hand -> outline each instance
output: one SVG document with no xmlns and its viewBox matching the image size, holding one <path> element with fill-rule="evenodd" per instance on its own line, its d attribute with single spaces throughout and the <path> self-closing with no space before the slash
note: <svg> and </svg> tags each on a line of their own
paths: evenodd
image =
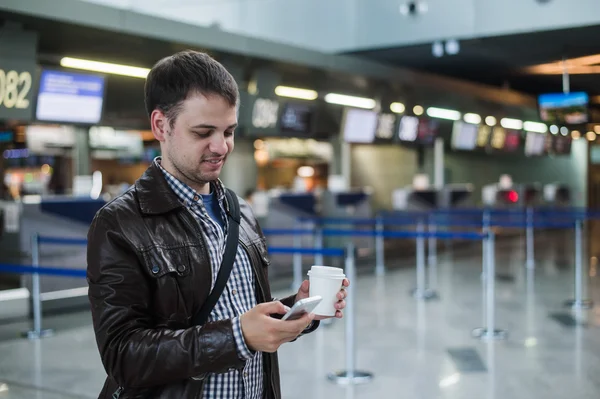
<svg viewBox="0 0 600 399">
<path fill-rule="evenodd" d="M 348 279 L 344 279 L 342 285 L 342 289 L 338 292 L 337 297 L 338 301 L 335 305 L 336 311 L 335 317 L 341 319 L 343 316 L 343 310 L 346 306 L 345 298 L 347 297 L 347 292 L 345 288 L 349 287 L 350 283 Z M 309 297 L 309 293 L 310 283 L 307 279 L 302 284 L 295 298 L 295 303 L 299 300 L 304 299 Z M 315 316 L 314 320 L 322 320 L 332 318 L 332 316 Z"/>
<path fill-rule="evenodd" d="M 284 321 L 271 317 L 272 314 L 279 314 L 284 315 L 289 309 L 279 301 L 260 304 L 243 314 L 240 318 L 243 336 L 248 347 L 255 351 L 273 353 L 283 344 L 294 340 L 308 327 L 314 318 L 314 314 L 306 314 L 296 320 L 288 320 Z"/>
</svg>

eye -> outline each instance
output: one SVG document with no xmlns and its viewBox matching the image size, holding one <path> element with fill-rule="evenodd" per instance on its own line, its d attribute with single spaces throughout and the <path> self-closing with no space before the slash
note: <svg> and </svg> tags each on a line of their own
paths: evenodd
<svg viewBox="0 0 600 399">
<path fill-rule="evenodd" d="M 234 130 L 227 130 L 229 131 L 225 131 L 225 135 L 226 137 L 230 137 L 234 135 Z"/>
<path fill-rule="evenodd" d="M 213 131 L 193 131 L 193 132 L 197 137 L 202 138 L 206 138 L 210 136 L 212 132 Z"/>
</svg>

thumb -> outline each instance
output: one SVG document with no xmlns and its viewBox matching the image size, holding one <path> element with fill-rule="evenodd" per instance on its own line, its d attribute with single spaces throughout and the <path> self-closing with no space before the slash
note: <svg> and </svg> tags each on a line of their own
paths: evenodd
<svg viewBox="0 0 600 399">
<path fill-rule="evenodd" d="M 304 280 L 299 289 L 299 291 L 307 295 L 309 294 L 310 286 L 310 284 L 308 280 Z"/>
<path fill-rule="evenodd" d="M 286 314 L 289 309 L 288 307 L 284 305 L 279 301 L 271 301 L 273 302 L 269 302 L 259 305 L 261 313 L 266 315 L 275 314 Z"/>
</svg>

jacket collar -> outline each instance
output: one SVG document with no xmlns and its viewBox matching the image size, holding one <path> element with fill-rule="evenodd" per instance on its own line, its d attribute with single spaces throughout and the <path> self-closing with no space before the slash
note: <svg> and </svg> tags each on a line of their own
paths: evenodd
<svg viewBox="0 0 600 399">
<path fill-rule="evenodd" d="M 152 162 L 148 169 L 144 173 L 136 182 L 135 186 L 137 193 L 141 212 L 145 214 L 163 214 L 184 206 L 179 200 L 175 193 L 170 188 L 164 176 L 156 164 Z"/>
</svg>

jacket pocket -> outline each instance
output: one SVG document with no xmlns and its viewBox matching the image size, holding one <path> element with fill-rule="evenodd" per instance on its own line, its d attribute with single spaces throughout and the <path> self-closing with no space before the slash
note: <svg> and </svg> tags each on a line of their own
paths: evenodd
<svg viewBox="0 0 600 399">
<path fill-rule="evenodd" d="M 149 273 L 153 278 L 159 278 L 167 274 L 172 273 L 177 276 L 181 277 L 189 275 L 190 271 L 190 260 L 188 255 L 187 248 L 183 247 L 175 248 L 171 248 L 153 247 L 143 252 L 144 260 Z"/>
<path fill-rule="evenodd" d="M 269 258 L 267 243 L 265 239 L 263 238 L 260 239 L 253 242 L 253 246 L 256 248 L 258 256 L 262 263 L 264 267 L 266 267 L 270 266 L 271 262 Z"/>
<path fill-rule="evenodd" d="M 171 327 L 171 322 L 181 323 L 185 324 L 189 318 L 186 303 L 182 289 L 183 281 L 190 277 L 191 263 L 186 247 L 173 248 L 153 247 L 146 250 L 142 253 L 146 270 L 151 281 L 154 290 L 153 301 L 153 307 L 159 323 L 164 322 Z"/>
</svg>

